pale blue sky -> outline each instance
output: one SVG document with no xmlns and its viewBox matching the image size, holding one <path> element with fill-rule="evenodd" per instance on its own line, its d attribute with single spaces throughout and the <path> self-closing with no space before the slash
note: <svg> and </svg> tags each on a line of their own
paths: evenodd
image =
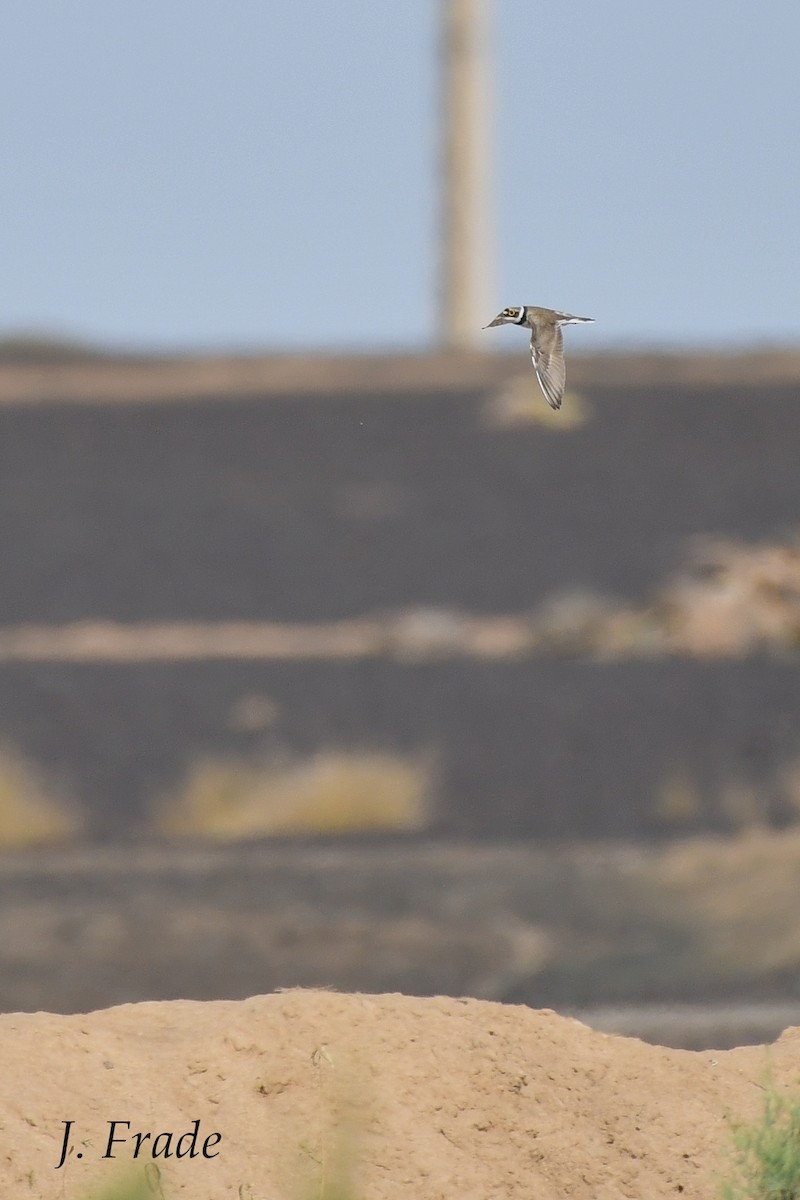
<svg viewBox="0 0 800 1200">
<path fill-rule="evenodd" d="M 437 220 L 436 40 L 439 0 L 68 0 L 26 0 L 6 10 L 0 55 L 2 155 L 0 333 L 37 330 L 128 347 L 337 348 L 424 347 L 433 338 Z M 495 166 L 492 175 L 497 286 L 489 289 L 486 320 L 505 303 L 530 302 L 590 313 L 599 321 L 582 340 L 588 345 L 800 341 L 800 5 L 797 0 L 595 0 L 493 0 Z"/>
</svg>

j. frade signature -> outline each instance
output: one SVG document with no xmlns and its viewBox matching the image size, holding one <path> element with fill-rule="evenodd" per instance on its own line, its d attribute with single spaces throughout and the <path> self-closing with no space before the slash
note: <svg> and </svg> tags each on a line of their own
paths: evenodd
<svg viewBox="0 0 800 1200">
<path fill-rule="evenodd" d="M 104 1159 L 113 1159 L 124 1154 L 133 1159 L 156 1159 L 215 1158 L 220 1152 L 216 1148 L 223 1138 L 220 1132 L 211 1132 L 204 1136 L 200 1132 L 201 1119 L 195 1119 L 188 1130 L 177 1133 L 173 1131 L 130 1131 L 131 1121 L 111 1120 L 107 1121 L 108 1133 L 104 1152 L 100 1157 Z M 74 1120 L 64 1120 L 64 1134 L 60 1157 L 55 1169 L 61 1168 L 69 1155 L 73 1154 L 79 1159 L 84 1157 L 83 1151 L 74 1149 L 72 1143 Z"/>
</svg>

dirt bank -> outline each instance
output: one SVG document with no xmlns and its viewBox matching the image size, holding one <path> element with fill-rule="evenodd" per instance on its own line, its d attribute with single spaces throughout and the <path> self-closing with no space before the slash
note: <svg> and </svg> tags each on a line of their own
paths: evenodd
<svg viewBox="0 0 800 1200">
<path fill-rule="evenodd" d="M 725 1162 L 729 1116 L 751 1118 L 760 1111 L 768 1052 L 762 1047 L 699 1053 L 673 1050 L 598 1033 L 552 1012 L 479 1001 L 294 991 L 241 1001 L 146 1003 L 69 1017 L 41 1013 L 0 1016 L 3 1058 L 0 1092 L 0 1193 L 70 1199 L 134 1166 L 147 1167 L 154 1194 L 187 1199 L 323 1196 L 342 1173 L 352 1176 L 353 1196 L 426 1198 L 529 1196 L 541 1198 L 711 1197 Z M 778 1087 L 795 1086 L 800 1066 L 800 1030 L 790 1030 L 769 1053 Z M 195 1157 L 175 1158 L 179 1135 L 196 1129 Z M 71 1121 L 71 1152 L 58 1170 L 66 1121 Z M 137 1165 L 132 1162 L 135 1132 L 148 1132 Z M 117 1139 L 115 1160 L 103 1159 L 114 1120 Z M 172 1157 L 149 1155 L 158 1133 L 157 1149 L 171 1149 Z"/>
</svg>

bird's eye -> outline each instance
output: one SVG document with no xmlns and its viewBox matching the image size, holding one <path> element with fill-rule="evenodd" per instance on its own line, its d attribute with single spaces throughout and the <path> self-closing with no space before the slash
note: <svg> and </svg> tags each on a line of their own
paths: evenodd
<svg viewBox="0 0 800 1200">
<path fill-rule="evenodd" d="M 508 308 L 504 311 L 504 315 L 512 317 L 517 315 L 517 310 Z"/>
</svg>

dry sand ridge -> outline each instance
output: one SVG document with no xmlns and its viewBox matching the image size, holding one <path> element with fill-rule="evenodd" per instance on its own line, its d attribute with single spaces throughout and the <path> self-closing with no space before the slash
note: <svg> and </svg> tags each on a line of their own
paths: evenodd
<svg viewBox="0 0 800 1200">
<path fill-rule="evenodd" d="M 749 1047 L 718 1053 L 677 1051 L 599 1033 L 553 1012 L 472 1000 L 292 991 L 242 1001 L 142 1003 L 76 1016 L 13 1014 L 0 1016 L 3 1048 L 0 1175 L 1 1195 L 46 1198 L 82 1197 L 131 1168 L 132 1142 L 119 1143 L 115 1161 L 103 1160 L 111 1121 L 131 1121 L 130 1131 L 173 1132 L 175 1138 L 199 1119 L 201 1138 L 219 1132 L 216 1157 L 147 1160 L 154 1194 L 186 1200 L 319 1196 L 345 1172 L 354 1196 L 475 1199 L 501 1196 L 601 1200 L 623 1197 L 712 1197 L 726 1165 L 729 1118 L 752 1119 L 761 1111 L 768 1062 L 779 1088 L 796 1088 L 800 1072 L 800 1030 L 788 1030 L 772 1049 Z M 73 1120 L 73 1150 L 62 1169 L 57 1169 L 66 1120 Z"/>
</svg>

